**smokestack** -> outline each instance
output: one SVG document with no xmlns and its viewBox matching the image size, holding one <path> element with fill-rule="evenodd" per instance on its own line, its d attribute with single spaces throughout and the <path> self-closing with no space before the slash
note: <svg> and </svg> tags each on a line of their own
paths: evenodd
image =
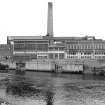
<svg viewBox="0 0 105 105">
<path fill-rule="evenodd" d="M 51 36 L 52 38 L 53 36 L 53 6 L 52 2 L 48 2 L 48 14 L 47 27 L 47 35 Z"/>
</svg>

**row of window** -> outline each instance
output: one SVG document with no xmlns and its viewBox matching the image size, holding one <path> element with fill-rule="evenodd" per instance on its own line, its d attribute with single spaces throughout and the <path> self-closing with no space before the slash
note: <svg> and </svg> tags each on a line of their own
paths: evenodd
<svg viewBox="0 0 105 105">
<path fill-rule="evenodd" d="M 92 59 L 94 57 L 88 56 L 81 56 L 80 59 Z M 78 59 L 78 56 L 67 56 L 68 59 Z M 102 56 L 94 56 L 95 59 L 102 59 L 104 57 Z"/>
<path fill-rule="evenodd" d="M 55 48 L 57 47 L 53 48 L 55 47 L 50 47 L 49 50 L 52 51 L 60 51 L 58 50 L 63 51 L 64 51 L 64 48 L 63 47 Z"/>
<path fill-rule="evenodd" d="M 73 59 L 71 58 L 75 59 L 78 59 L 78 56 L 67 56 L 67 58 Z"/>
<path fill-rule="evenodd" d="M 49 59 L 64 59 L 64 53 L 59 53 L 61 54 L 49 54 Z"/>
<path fill-rule="evenodd" d="M 11 57 L 12 56 L 0 56 L 0 60 L 2 58 L 7 59 Z"/>
<path fill-rule="evenodd" d="M 97 45 L 90 44 L 92 45 L 88 44 L 90 45 L 84 45 L 72 44 L 70 45 L 69 43 L 67 46 L 67 49 L 105 49 L 105 45 L 101 44 L 95 44 Z"/>
<path fill-rule="evenodd" d="M 41 59 L 47 59 L 49 57 L 45 56 L 39 56 L 36 58 Z"/>
<path fill-rule="evenodd" d="M 32 51 L 33 50 L 46 51 L 48 50 L 48 44 L 15 44 L 14 47 L 14 51 L 22 51 L 31 50 Z"/>
<path fill-rule="evenodd" d="M 99 55 L 105 55 L 105 52 L 93 52 L 95 53 L 91 52 L 85 52 L 83 53 L 84 52 L 80 53 L 79 54 L 84 55 L 92 55 L 90 54 Z M 78 52 L 67 52 L 67 54 L 72 55 L 78 55 L 78 54 Z"/>
<path fill-rule="evenodd" d="M 22 43 L 26 44 L 29 43 L 27 44 L 34 43 L 48 43 L 48 41 L 42 41 L 44 40 L 40 41 L 14 41 L 14 45 L 15 44 L 19 43 L 18 44 Z"/>
</svg>

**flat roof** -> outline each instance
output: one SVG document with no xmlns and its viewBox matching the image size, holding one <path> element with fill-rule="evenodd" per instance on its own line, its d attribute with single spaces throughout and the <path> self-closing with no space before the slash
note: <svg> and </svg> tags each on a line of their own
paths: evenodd
<svg viewBox="0 0 105 105">
<path fill-rule="evenodd" d="M 61 39 L 68 40 L 72 40 L 72 39 L 76 40 L 80 40 L 84 38 L 85 37 L 54 37 L 51 39 L 59 39 L 63 40 Z"/>
<path fill-rule="evenodd" d="M 43 39 L 43 37 L 41 36 L 7 36 L 9 40 L 13 40 L 18 39 L 22 40 L 23 38 L 23 40 L 26 39 L 32 39 L 30 40 L 35 39 Z"/>
<path fill-rule="evenodd" d="M 81 40 L 79 41 L 84 40 L 90 40 L 101 41 L 105 41 L 101 39 L 95 39 L 95 37 L 91 36 L 77 37 L 57 37 L 43 36 L 7 36 L 8 40 L 51 40 L 49 39 L 56 40 L 68 40 L 66 41 L 71 40 L 76 40 L 74 41 Z M 91 37 L 93 39 L 87 39 Z"/>
</svg>

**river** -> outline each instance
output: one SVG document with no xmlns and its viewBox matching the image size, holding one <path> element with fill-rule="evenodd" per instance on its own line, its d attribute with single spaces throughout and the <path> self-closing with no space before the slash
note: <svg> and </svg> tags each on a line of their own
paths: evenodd
<svg viewBox="0 0 105 105">
<path fill-rule="evenodd" d="M 14 72 L 10 72 L 5 79 L 1 80 L 0 83 L 0 98 L 1 98 L 7 101 L 13 105 L 105 105 L 105 77 L 103 76 L 84 75 L 74 74 L 59 74 L 38 72 L 27 72 L 24 74 L 20 74 L 16 75 Z M 3 78 L 4 73 L 2 74 L 1 72 L 0 76 L 2 76 Z"/>
</svg>

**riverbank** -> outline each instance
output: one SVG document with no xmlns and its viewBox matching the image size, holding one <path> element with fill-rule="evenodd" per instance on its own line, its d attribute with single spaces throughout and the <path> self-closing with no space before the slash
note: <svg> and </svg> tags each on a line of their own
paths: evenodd
<svg viewBox="0 0 105 105">
<path fill-rule="evenodd" d="M 25 63 L 25 69 L 28 71 L 43 72 L 54 72 L 52 71 L 56 72 L 69 73 L 75 72 L 73 73 L 83 72 L 83 74 L 95 74 L 93 68 L 94 70 L 94 66 L 96 68 L 105 67 L 105 63 L 104 62 L 100 62 L 97 60 L 92 59 L 88 59 L 84 60 L 86 59 L 82 59 L 78 60 L 80 59 L 68 60 L 43 60 L 37 59 L 39 60 L 27 61 Z M 16 62 L 11 62 L 12 61 L 8 62 L 1 62 L 4 64 L 8 64 L 10 69 L 16 69 Z"/>
</svg>

